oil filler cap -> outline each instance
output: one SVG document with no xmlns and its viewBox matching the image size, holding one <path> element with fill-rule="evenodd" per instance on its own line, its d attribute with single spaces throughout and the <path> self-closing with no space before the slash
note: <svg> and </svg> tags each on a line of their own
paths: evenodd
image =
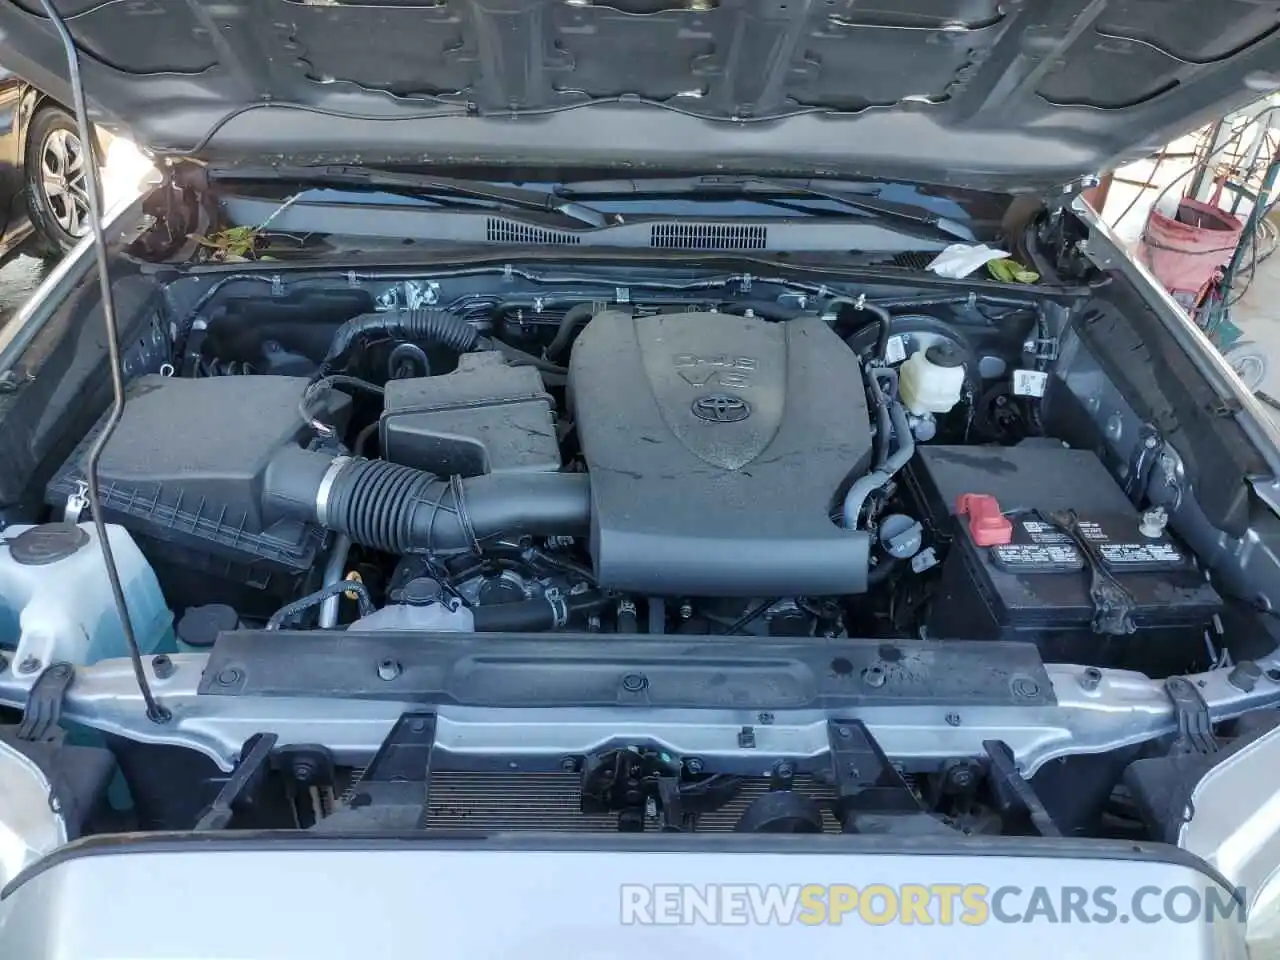
<svg viewBox="0 0 1280 960">
<path fill-rule="evenodd" d="M 958 495 L 956 503 L 956 515 L 969 517 L 968 529 L 975 544 L 980 547 L 1006 545 L 1012 542 L 1012 523 L 1003 513 L 997 500 L 993 495 L 972 493 Z"/>
<path fill-rule="evenodd" d="M 9 547 L 12 560 L 18 564 L 28 566 L 48 565 L 69 557 L 90 541 L 88 533 L 73 523 L 58 522 L 35 526 L 6 541 Z"/>
</svg>

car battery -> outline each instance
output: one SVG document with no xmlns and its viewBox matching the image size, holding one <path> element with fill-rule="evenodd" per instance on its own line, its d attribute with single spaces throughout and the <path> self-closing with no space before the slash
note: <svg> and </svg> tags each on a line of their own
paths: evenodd
<svg viewBox="0 0 1280 960">
<path fill-rule="evenodd" d="M 927 634 L 934 639 L 1007 640 L 1035 642 L 1045 661 L 1128 668 L 1159 677 L 1204 665 L 1206 631 L 1223 602 L 1195 564 L 1191 551 L 1165 530 L 1143 527 L 1141 516 L 1094 453 L 1066 448 L 1055 442 L 1035 441 L 1013 447 L 921 446 L 906 474 L 908 486 L 924 507 L 932 533 L 947 552 L 926 620 Z M 1098 600 L 1098 587 L 1110 593 L 1111 603 Z M 1063 524 L 1065 510 L 1075 515 L 1075 525 Z"/>
</svg>

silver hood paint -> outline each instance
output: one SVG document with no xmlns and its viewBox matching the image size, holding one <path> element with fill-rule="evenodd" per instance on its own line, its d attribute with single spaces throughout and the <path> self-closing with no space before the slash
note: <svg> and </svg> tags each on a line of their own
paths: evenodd
<svg viewBox="0 0 1280 960">
<path fill-rule="evenodd" d="M 8 954 L 30 960 L 105 960 L 195 956 L 210 960 L 322 960 L 351 957 L 430 957 L 434 960 L 577 958 L 581 960 L 750 960 L 802 954 L 810 960 L 847 960 L 850 956 L 947 957 L 957 960 L 1046 955 L 1059 959 L 1157 955 L 1168 960 L 1244 959 L 1244 926 L 1238 922 L 1050 923 L 1043 921 L 872 925 L 847 915 L 840 924 L 623 925 L 622 885 L 813 884 L 889 885 L 955 883 L 1032 888 L 1040 885 L 1114 888 L 1116 903 L 1127 904 L 1141 887 L 1208 889 L 1217 883 L 1185 859 L 1164 859 L 1158 846 L 1121 854 L 1120 846 L 1074 841 L 1019 850 L 1017 841 L 989 840 L 984 851 L 887 849 L 877 854 L 877 838 L 788 838 L 728 837 L 715 842 L 656 836 L 592 845 L 553 836 L 495 837 L 486 840 L 388 843 L 349 841 L 265 843 L 252 837 L 103 844 L 68 850 L 0 899 L 0 931 Z M 698 855 L 672 855 L 687 846 Z"/>
<path fill-rule="evenodd" d="M 56 0 L 81 51 L 88 96 L 102 119 L 122 124 L 135 140 L 163 154 L 253 160 L 590 165 L 640 170 L 664 167 L 875 175 L 1001 190 L 1049 188 L 1151 151 L 1177 134 L 1280 87 L 1280 22 L 1274 6 L 1239 0 L 1158 2 L 1154 0 L 917 0 L 871 3 L 852 0 L 342 0 Z M 0 5 L 0 62 L 68 103 L 62 50 L 37 0 L 12 0 Z"/>
</svg>

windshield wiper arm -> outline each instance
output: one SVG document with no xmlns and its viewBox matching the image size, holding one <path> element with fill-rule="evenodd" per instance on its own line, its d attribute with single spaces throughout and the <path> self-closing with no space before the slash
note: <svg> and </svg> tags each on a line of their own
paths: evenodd
<svg viewBox="0 0 1280 960">
<path fill-rule="evenodd" d="M 688 177 L 592 181 L 570 183 L 558 188 L 562 196 L 607 194 L 611 193 L 653 195 L 703 194 L 710 196 L 742 196 L 757 193 L 766 195 L 759 198 L 759 202 L 791 207 L 780 202 L 780 198 L 819 198 L 866 216 L 899 223 L 913 234 L 931 239 L 972 240 L 971 233 L 955 221 L 916 204 L 881 199 L 874 193 L 858 193 L 822 186 L 820 181 L 768 177 L 751 174 L 721 174 Z"/>
<path fill-rule="evenodd" d="M 417 195 L 440 195 L 479 200 L 516 208 L 558 214 L 594 227 L 608 226 L 609 217 L 589 206 L 566 199 L 553 193 L 412 172 L 404 172 L 352 165 L 282 166 L 210 169 L 210 178 L 225 181 L 281 180 L 330 186 L 347 186 L 405 192 Z"/>
<path fill-rule="evenodd" d="M 947 218 L 914 204 L 885 200 L 875 196 L 851 193 L 835 189 L 826 189 L 807 180 L 801 181 L 752 175 L 718 175 L 699 178 L 700 184 L 713 189 L 722 186 L 740 189 L 744 186 L 757 185 L 765 191 L 820 198 L 842 206 L 848 209 L 902 222 L 926 227 L 959 239 L 970 239 L 969 233 Z"/>
</svg>

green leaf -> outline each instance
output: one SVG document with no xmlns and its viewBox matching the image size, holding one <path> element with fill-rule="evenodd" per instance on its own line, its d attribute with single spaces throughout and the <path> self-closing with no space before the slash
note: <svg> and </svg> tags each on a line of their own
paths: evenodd
<svg viewBox="0 0 1280 960">
<path fill-rule="evenodd" d="M 1040 279 L 1039 274 L 1023 266 L 1010 258 L 1004 258 L 988 262 L 987 266 L 989 272 L 993 278 L 1001 282 L 1009 283 L 1034 284 Z"/>
</svg>

